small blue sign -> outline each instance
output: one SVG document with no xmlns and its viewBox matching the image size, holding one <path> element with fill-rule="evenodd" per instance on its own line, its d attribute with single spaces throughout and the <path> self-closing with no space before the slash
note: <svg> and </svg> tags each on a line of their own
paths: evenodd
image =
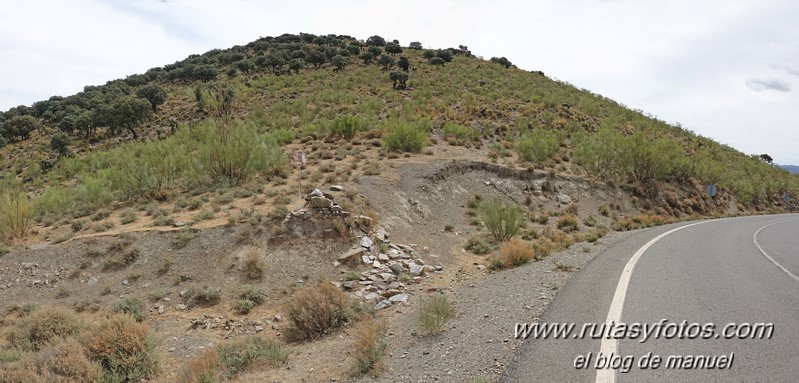
<svg viewBox="0 0 799 383">
<path fill-rule="evenodd" d="M 706 191 L 709 197 L 714 197 L 717 193 L 718 192 L 717 187 L 715 184 L 711 184 L 707 186 Z"/>
</svg>

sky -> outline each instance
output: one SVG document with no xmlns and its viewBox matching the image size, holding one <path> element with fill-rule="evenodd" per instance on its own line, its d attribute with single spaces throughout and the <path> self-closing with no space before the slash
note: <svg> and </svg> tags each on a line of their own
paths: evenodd
<svg viewBox="0 0 799 383">
<path fill-rule="evenodd" d="M 470 0 L 336 1 L 306 0 L 275 1 L 239 0 L 2 0 L 0 7 L 0 110 L 60 95 L 65 96 L 80 92 L 85 85 L 95 85 L 177 61 L 191 54 L 245 44 L 261 37 L 288 33 L 343 34 L 365 39 L 374 34 L 406 44 L 419 40 L 427 49 L 467 45 L 473 54 L 487 58 L 505 56 L 521 69 L 543 71 L 546 75 L 605 96 L 750 154 L 768 153 L 780 164 L 799 164 L 799 2 L 792 0 L 567 0 L 505 0 L 483 1 Z"/>
</svg>

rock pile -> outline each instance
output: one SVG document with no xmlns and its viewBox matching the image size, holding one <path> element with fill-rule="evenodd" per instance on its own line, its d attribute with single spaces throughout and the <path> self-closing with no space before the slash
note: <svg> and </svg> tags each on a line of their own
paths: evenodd
<svg viewBox="0 0 799 383">
<path fill-rule="evenodd" d="M 316 212 L 324 215 L 339 216 L 349 216 L 350 213 L 342 209 L 342 207 L 333 201 L 334 197 L 330 193 L 325 193 L 318 189 L 315 189 L 305 197 L 306 203 L 308 207 Z"/>
<path fill-rule="evenodd" d="M 346 291 L 350 293 L 351 298 L 361 300 L 374 305 L 374 310 L 380 310 L 395 304 L 404 302 L 408 300 L 407 288 L 409 284 L 419 283 L 426 274 L 443 272 L 443 267 L 427 265 L 419 257 L 420 253 L 416 249 L 417 245 L 393 244 L 389 239 L 389 234 L 383 229 L 379 229 L 371 236 L 362 236 L 354 246 L 338 258 L 336 265 L 365 266 L 370 269 L 361 272 L 357 280 L 348 280 L 337 284 Z M 426 252 L 426 247 L 421 250 Z"/>
</svg>

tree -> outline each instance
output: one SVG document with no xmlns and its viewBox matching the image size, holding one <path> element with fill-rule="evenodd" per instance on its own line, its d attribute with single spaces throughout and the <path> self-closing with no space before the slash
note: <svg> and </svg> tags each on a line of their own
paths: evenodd
<svg viewBox="0 0 799 383">
<path fill-rule="evenodd" d="M 374 46 L 370 46 L 370 47 L 366 49 L 371 53 L 372 53 L 373 57 L 377 58 L 378 57 L 382 54 L 382 49 L 379 47 Z"/>
<path fill-rule="evenodd" d="M 423 53 L 423 57 L 428 60 L 434 57 L 436 57 L 436 52 L 432 50 L 429 49 L 424 51 Z"/>
<path fill-rule="evenodd" d="M 403 71 L 396 71 L 390 73 L 390 78 L 393 84 L 392 85 L 393 89 L 398 90 L 403 90 L 407 89 L 407 81 L 409 77 L 408 73 Z"/>
<path fill-rule="evenodd" d="M 386 43 L 385 39 L 380 36 L 376 35 L 373 35 L 366 40 L 366 44 L 369 46 L 376 46 L 381 47 L 386 45 Z"/>
<path fill-rule="evenodd" d="M 772 164 L 773 162 L 773 158 L 768 154 L 761 154 L 759 157 L 764 161 L 768 163 L 768 164 Z"/>
<path fill-rule="evenodd" d="M 401 56 L 399 59 L 398 64 L 399 68 L 404 71 L 407 72 L 409 71 L 409 61 L 406 56 Z"/>
<path fill-rule="evenodd" d="M 41 123 L 34 117 L 27 115 L 15 115 L 5 122 L 0 129 L 2 136 L 9 140 L 19 139 L 20 140 L 27 139 L 32 131 L 39 129 L 42 127 Z"/>
<path fill-rule="evenodd" d="M 50 143 L 50 147 L 62 156 L 68 156 L 70 153 L 68 146 L 71 142 L 70 138 L 66 133 L 62 132 L 58 132 L 51 137 Z"/>
<path fill-rule="evenodd" d="M 239 70 L 244 73 L 248 73 L 255 68 L 255 65 L 252 60 L 247 59 L 243 59 L 238 61 L 233 64 L 235 68 Z"/>
<path fill-rule="evenodd" d="M 429 60 L 430 64 L 431 64 L 435 66 L 444 66 L 446 62 L 445 61 L 445 60 L 439 57 L 434 57 Z"/>
<path fill-rule="evenodd" d="M 379 64 L 386 70 L 390 69 L 394 64 L 395 62 L 394 58 L 388 55 L 381 55 L 378 61 Z"/>
<path fill-rule="evenodd" d="M 191 71 L 191 77 L 198 80 L 208 82 L 206 81 L 211 81 L 216 79 L 218 72 L 216 68 L 210 65 L 203 65 L 194 68 Z"/>
<path fill-rule="evenodd" d="M 367 65 L 371 63 L 374 57 L 374 56 L 371 52 L 367 51 L 365 52 L 364 52 L 358 57 L 362 60 L 365 65 Z"/>
<path fill-rule="evenodd" d="M 503 67 L 508 68 L 513 65 L 507 58 L 503 57 L 499 58 L 493 56 L 490 60 L 491 62 L 502 65 Z"/>
<path fill-rule="evenodd" d="M 397 54 L 402 53 L 403 50 L 399 44 L 391 43 L 387 43 L 385 46 L 385 52 L 391 54 L 392 56 Z"/>
<path fill-rule="evenodd" d="M 445 49 L 447 50 L 439 50 L 436 52 L 436 56 L 441 58 L 446 62 L 450 62 L 452 61 L 454 56 L 451 50 Z"/>
<path fill-rule="evenodd" d="M 265 65 L 272 68 L 272 72 L 280 72 L 283 66 L 287 64 L 285 57 L 281 54 L 273 52 L 266 56 L 266 60 Z"/>
<path fill-rule="evenodd" d="M 289 70 L 294 72 L 294 73 L 298 74 L 300 70 L 301 69 L 305 67 L 305 63 L 304 59 L 300 58 L 294 58 L 289 62 L 288 67 L 289 65 Z"/>
<path fill-rule="evenodd" d="M 313 50 L 307 54 L 305 61 L 310 64 L 314 65 L 315 68 L 317 68 L 323 64 L 326 60 L 324 52 L 317 50 Z"/>
<path fill-rule="evenodd" d="M 166 101 L 167 94 L 165 90 L 160 86 L 156 84 L 151 84 L 140 87 L 136 92 L 137 97 L 144 99 L 150 102 L 151 105 L 154 112 L 156 111 L 158 106 L 162 104 Z"/>
<path fill-rule="evenodd" d="M 352 54 L 350 55 L 356 55 L 360 54 L 361 50 L 361 48 L 357 45 L 349 45 L 345 48 Z"/>
<path fill-rule="evenodd" d="M 94 122 L 96 126 L 108 126 L 112 134 L 117 134 L 122 130 L 127 130 L 133 135 L 134 139 L 138 138 L 135 127 L 151 118 L 153 112 L 149 101 L 129 96 L 124 96 L 116 99 L 114 101 L 95 110 L 94 117 Z"/>
<path fill-rule="evenodd" d="M 420 42 L 416 41 L 409 43 L 409 48 L 415 50 L 419 50 L 423 49 L 422 45 Z"/>
<path fill-rule="evenodd" d="M 335 55 L 337 56 L 332 57 L 331 61 L 333 65 L 334 65 L 336 70 L 343 70 L 346 66 L 350 64 L 350 62 L 349 58 L 339 55 Z"/>
</svg>

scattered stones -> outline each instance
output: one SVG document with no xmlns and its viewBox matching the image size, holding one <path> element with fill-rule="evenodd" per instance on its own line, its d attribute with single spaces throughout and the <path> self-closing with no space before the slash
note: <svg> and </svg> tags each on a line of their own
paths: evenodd
<svg viewBox="0 0 799 383">
<path fill-rule="evenodd" d="M 361 246 L 368 249 L 369 248 L 373 245 L 373 241 L 367 236 L 363 236 L 360 242 L 360 244 Z"/>
<path fill-rule="evenodd" d="M 399 303 L 407 301 L 409 298 L 408 294 L 403 293 L 401 294 L 394 295 L 389 298 L 389 301 L 393 303 Z"/>
</svg>

